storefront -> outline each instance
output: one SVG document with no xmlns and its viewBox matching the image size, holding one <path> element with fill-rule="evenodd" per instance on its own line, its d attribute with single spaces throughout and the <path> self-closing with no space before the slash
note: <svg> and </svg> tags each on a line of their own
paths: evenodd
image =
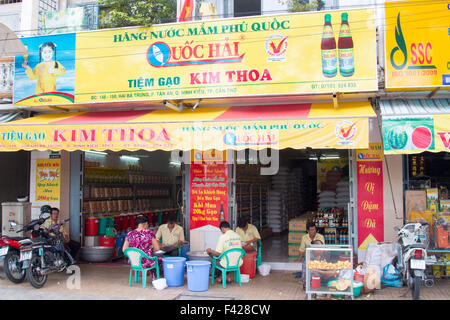
<svg viewBox="0 0 450 320">
<path fill-rule="evenodd" d="M 235 227 L 238 216 L 246 215 L 263 232 L 282 233 L 287 230 L 289 220 L 302 214 L 317 211 L 317 199 L 322 198 L 321 215 L 308 216 L 319 223 L 329 243 L 351 243 L 357 232 L 356 168 L 357 150 L 369 149 L 369 121 L 376 116 L 368 99 L 378 90 L 374 25 L 365 23 L 374 17 L 374 9 L 298 14 L 154 26 L 150 29 L 127 28 L 23 39 L 31 53 L 26 57 L 16 57 L 14 104 L 37 111 L 62 110 L 66 112 L 44 114 L 0 126 L 1 147 L 3 151 L 32 150 L 32 200 L 36 209 L 48 199 L 72 217 L 70 231 L 86 244 L 86 218 L 124 213 L 147 212 L 154 226 L 164 223 L 168 212 L 177 212 L 189 238 L 202 238 L 201 250 L 214 245 L 221 216 Z M 40 44 L 57 43 L 60 60 L 51 61 L 53 70 L 64 81 L 55 83 L 54 93 L 41 92 L 23 63 L 33 66 L 41 59 Z M 348 63 L 338 67 L 336 45 L 332 49 L 332 26 L 342 25 L 339 37 L 349 38 L 348 23 L 355 30 L 351 35 L 356 47 L 347 42 Z M 50 199 L 35 188 L 37 179 L 58 178 L 49 174 L 56 169 L 61 173 L 55 199 Z M 317 192 L 337 192 L 339 186 L 342 192 L 340 199 L 317 197 Z M 115 223 L 119 230 L 132 226 L 132 218 L 119 219 Z M 286 182 L 293 171 L 299 179 L 292 181 L 292 192 L 285 192 Z M 326 168 L 327 161 L 340 159 L 342 163 Z M 308 57 L 308 64 L 297 58 L 300 51 Z M 340 205 L 340 212 L 328 212 L 331 205 Z M 219 165 L 215 156 L 226 150 Z M 318 50 L 322 41 L 323 45 L 324 57 Z M 343 221 L 346 230 L 337 230 Z M 196 230 L 204 234 L 192 237 Z M 326 176 L 318 178 L 322 169 Z M 284 255 L 288 257 L 287 241 Z"/>
<path fill-rule="evenodd" d="M 386 154 L 393 154 L 402 155 L 403 161 L 405 222 L 411 222 L 421 218 L 430 223 L 431 229 L 435 227 L 433 221 L 448 215 L 447 203 L 449 198 L 448 193 L 450 178 L 447 162 L 450 158 L 449 154 L 450 110 L 450 99 L 420 99 L 416 100 L 380 100 L 383 127 L 384 149 Z"/>
</svg>

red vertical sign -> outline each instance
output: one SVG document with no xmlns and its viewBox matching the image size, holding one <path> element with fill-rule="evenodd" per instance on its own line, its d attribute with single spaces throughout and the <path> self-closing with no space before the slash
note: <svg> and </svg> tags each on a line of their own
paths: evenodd
<svg viewBox="0 0 450 320">
<path fill-rule="evenodd" d="M 370 143 L 368 150 L 357 150 L 357 176 L 358 220 L 358 249 L 367 249 L 369 243 L 376 243 L 384 241 L 384 226 L 383 193 L 383 182 L 382 143 Z"/>
<path fill-rule="evenodd" d="M 192 163 L 190 167 L 190 230 L 195 229 L 207 225 L 219 227 L 221 220 L 228 220 L 228 171 L 227 164 L 206 163 L 198 164 Z"/>
</svg>

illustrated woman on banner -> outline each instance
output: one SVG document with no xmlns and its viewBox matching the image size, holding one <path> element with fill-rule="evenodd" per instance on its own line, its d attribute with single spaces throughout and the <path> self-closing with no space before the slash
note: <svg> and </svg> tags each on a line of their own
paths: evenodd
<svg viewBox="0 0 450 320">
<path fill-rule="evenodd" d="M 37 79 L 36 94 L 39 94 L 51 92 L 56 92 L 56 81 L 57 77 L 63 75 L 66 70 L 62 65 L 62 64 L 56 61 L 56 45 L 52 42 L 46 42 L 40 45 L 39 52 L 39 62 L 34 69 L 35 70 L 31 69 L 27 62 L 25 62 L 21 65 L 26 69 L 26 73 L 30 80 L 34 80 Z M 53 61 L 53 55 L 55 58 Z"/>
</svg>

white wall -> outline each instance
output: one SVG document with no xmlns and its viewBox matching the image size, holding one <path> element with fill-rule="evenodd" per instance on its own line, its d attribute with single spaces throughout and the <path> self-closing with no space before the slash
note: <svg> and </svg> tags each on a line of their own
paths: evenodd
<svg viewBox="0 0 450 320">
<path fill-rule="evenodd" d="M 0 5 L 0 23 L 2 23 L 7 26 L 7 27 L 13 31 L 17 31 L 20 30 L 21 18 L 22 3 L 13 3 L 15 4 L 10 4 Z"/>
</svg>

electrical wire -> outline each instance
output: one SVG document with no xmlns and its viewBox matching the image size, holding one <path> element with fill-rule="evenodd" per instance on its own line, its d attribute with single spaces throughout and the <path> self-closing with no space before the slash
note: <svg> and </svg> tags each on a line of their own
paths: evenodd
<svg viewBox="0 0 450 320">
<path fill-rule="evenodd" d="M 256 14 L 251 16 L 235 17 L 228 17 L 225 15 L 211 15 L 203 16 L 203 18 L 228 19 L 252 18 L 263 17 L 269 14 L 294 14 L 299 12 L 290 12 L 286 10 L 270 10 L 268 11 L 262 11 L 246 12 L 249 13 L 254 13 Z M 344 10 L 357 8 L 362 9 L 366 9 L 377 8 L 385 7 L 385 3 L 375 4 L 346 5 L 342 8 L 329 9 L 322 11 L 306 11 L 302 13 L 312 13 L 334 11 L 340 11 Z M 388 6 L 396 8 L 422 6 L 425 4 L 441 4 L 448 3 L 448 1 L 442 0 L 420 0 L 416 1 L 408 1 L 408 3 L 400 3 L 394 6 L 389 4 Z M 161 22 L 166 22 L 179 23 L 178 19 L 182 17 L 176 17 L 160 18 Z M 23 30 L 13 31 L 16 33 L 20 33 L 40 31 L 42 29 L 30 29 L 28 30 Z M 6 14 L 1 16 L 17 16 L 17 14 Z M 198 21 L 187 21 L 191 23 L 205 22 L 202 20 Z M 52 30 L 64 29 L 66 27 L 58 27 L 56 28 L 52 28 Z M 141 27 L 139 26 L 128 26 L 131 27 Z M 109 30 L 107 29 L 99 29 L 102 30 Z M 262 12 L 265 15 L 261 15 Z"/>
<path fill-rule="evenodd" d="M 126 56 L 146 55 L 146 53 L 140 52 L 138 53 L 133 53 L 113 55 L 103 56 L 79 57 L 74 58 L 76 59 L 58 59 L 58 61 L 68 61 L 92 59 L 111 58 Z M 117 48 L 117 46 L 110 46 L 106 47 L 97 47 L 85 48 L 67 49 L 59 51 L 67 52 L 76 51 L 80 52 L 83 50 L 95 50 Z M 250 38 L 246 38 L 245 45 L 256 43 L 261 43 L 261 41 L 266 40 L 267 37 L 254 37 Z M 295 38 L 301 38 L 318 36 L 322 34 L 322 32 L 318 33 L 314 33 L 295 35 L 289 37 L 290 39 Z M 373 30 L 366 27 L 361 29 L 357 28 L 351 29 L 352 34 L 356 34 L 369 32 L 373 32 Z M 413 30 L 436 28 L 448 28 L 445 26 L 438 26 L 430 27 L 424 26 L 426 27 L 409 28 Z M 426 16 L 425 18 L 412 20 L 407 22 L 408 23 L 416 22 L 430 19 Z M 185 40 L 181 40 L 181 42 L 175 42 L 171 44 L 175 46 L 180 45 L 185 45 Z M 226 36 L 224 40 L 220 39 L 215 39 L 216 42 L 226 42 L 231 40 Z M 127 45 L 127 48 L 141 48 L 142 44 L 137 45 Z M 396 25 L 396 21 L 391 24 L 385 24 L 377 27 L 385 27 L 392 26 Z M 450 18 L 450 13 L 443 16 L 434 16 L 434 18 Z M 291 29 L 308 28 L 312 28 L 312 26 L 300 26 Z M 418 15 L 422 16 L 425 14 L 423 13 L 403 16 L 405 17 L 409 17 Z M 206 40 L 204 41 L 198 41 L 195 43 L 210 43 L 212 40 Z M 369 20 L 357 20 L 352 22 L 355 24 L 358 22 L 365 22 Z M 314 28 L 320 27 L 323 25 L 314 25 Z M 426 12 L 432 14 L 438 11 Z M 109 36 L 102 38 L 111 38 Z"/>
</svg>

